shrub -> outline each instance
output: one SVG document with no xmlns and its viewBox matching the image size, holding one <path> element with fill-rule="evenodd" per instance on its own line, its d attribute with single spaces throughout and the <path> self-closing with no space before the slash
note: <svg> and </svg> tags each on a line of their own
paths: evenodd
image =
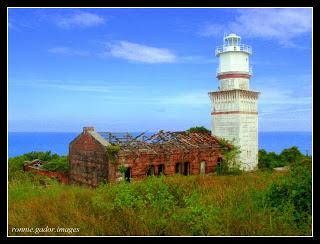
<svg viewBox="0 0 320 244">
<path fill-rule="evenodd" d="M 203 126 L 195 126 L 197 127 L 192 127 L 185 131 L 188 132 L 201 132 L 210 133 L 212 132 Z"/>
<path fill-rule="evenodd" d="M 127 169 L 128 168 L 123 165 L 121 165 L 118 167 L 118 171 L 122 174 L 126 174 L 125 173 Z"/>
<path fill-rule="evenodd" d="M 280 156 L 281 160 L 282 161 L 284 165 L 289 165 L 299 161 L 303 158 L 303 155 L 296 146 L 293 146 L 293 147 L 286 149 L 283 150 L 279 156 Z"/>
<path fill-rule="evenodd" d="M 306 225 L 311 225 L 312 201 L 312 173 L 311 160 L 307 157 L 302 160 L 303 161 L 299 160 L 291 163 L 290 167 L 290 171 L 288 175 L 283 176 L 282 180 L 271 184 L 266 191 L 266 200 L 268 205 L 272 207 L 274 211 L 281 213 L 288 211 L 293 213 L 292 214 L 295 222 L 299 225 L 308 224 Z"/>
<path fill-rule="evenodd" d="M 34 151 L 15 157 L 10 157 L 8 160 L 8 178 L 10 179 L 15 177 L 16 174 L 19 178 L 19 173 L 23 172 L 23 166 L 25 161 L 31 161 L 35 159 L 39 159 L 40 160 L 49 162 L 46 166 L 42 165 L 45 167 L 49 167 L 46 169 L 50 170 L 52 169 L 64 172 L 68 172 L 68 167 L 67 156 L 60 156 L 57 154 L 51 154 L 51 151 L 44 152 L 40 152 Z"/>
<path fill-rule="evenodd" d="M 42 165 L 42 168 L 51 171 L 56 171 L 61 172 L 65 174 L 67 174 L 69 170 L 69 166 L 68 157 L 66 156 L 62 156 L 54 160 Z"/>
<path fill-rule="evenodd" d="M 222 161 L 217 167 L 217 174 L 220 175 L 228 175 L 226 174 L 233 175 L 238 175 L 242 173 L 242 171 L 240 168 L 240 164 L 239 157 L 241 152 L 239 147 L 235 145 L 231 142 L 223 138 L 218 138 L 219 142 L 219 143 L 222 147 L 223 154 L 222 157 Z"/>
<path fill-rule="evenodd" d="M 301 161 L 305 156 L 299 151 L 297 147 L 293 147 L 286 149 L 285 149 L 279 154 L 274 153 L 276 152 L 267 152 L 263 149 L 259 150 L 258 158 L 258 168 L 264 170 L 270 170 L 276 167 L 281 167 L 290 165 L 294 163 L 294 162 Z"/>
<path fill-rule="evenodd" d="M 279 155 L 273 152 L 266 152 L 266 150 L 262 149 L 258 151 L 258 168 L 264 170 L 271 170 L 275 167 L 280 167 L 284 165 L 280 159 Z"/>
<path fill-rule="evenodd" d="M 115 163 L 116 161 L 116 156 L 120 149 L 120 146 L 118 145 L 108 145 L 106 149 L 107 156 L 111 163 Z"/>
<path fill-rule="evenodd" d="M 41 152 L 37 151 L 34 151 L 27 153 L 22 156 L 24 156 L 28 159 L 25 160 L 29 160 L 31 161 L 35 159 L 38 159 L 42 161 L 50 161 L 56 159 L 58 159 L 60 156 L 57 154 L 51 154 L 51 151 Z"/>
</svg>

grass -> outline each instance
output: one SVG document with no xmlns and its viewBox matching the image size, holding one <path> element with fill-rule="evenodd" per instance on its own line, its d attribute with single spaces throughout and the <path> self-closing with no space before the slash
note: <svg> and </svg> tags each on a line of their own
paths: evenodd
<svg viewBox="0 0 320 244">
<path fill-rule="evenodd" d="M 39 175 L 17 172 L 14 177 L 10 177 L 8 198 L 9 204 L 8 218 L 9 226 L 9 235 L 130 235 L 188 235 L 224 235 L 311 235 L 311 224 L 299 225 L 294 219 L 290 208 L 280 211 L 276 211 L 267 204 L 265 191 L 270 185 L 281 181 L 288 173 L 278 172 L 265 172 L 257 171 L 253 173 L 246 173 L 236 176 L 225 176 L 203 175 L 192 176 L 150 177 L 145 180 L 107 184 L 103 184 L 96 189 L 70 185 L 63 185 Z M 33 232 L 13 232 L 12 228 L 26 227 L 31 228 L 48 227 L 55 228 L 61 227 L 70 228 L 79 228 L 78 232 L 73 233 L 59 232 L 41 232 L 37 234 Z"/>
</svg>

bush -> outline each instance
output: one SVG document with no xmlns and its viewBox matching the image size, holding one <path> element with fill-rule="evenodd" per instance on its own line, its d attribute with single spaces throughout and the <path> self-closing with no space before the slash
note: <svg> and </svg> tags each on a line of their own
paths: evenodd
<svg viewBox="0 0 320 244">
<path fill-rule="evenodd" d="M 279 156 L 280 156 L 281 161 L 282 161 L 284 166 L 286 165 L 290 165 L 303 159 L 303 155 L 296 146 L 293 146 L 293 147 L 286 149 L 283 150 Z"/>
<path fill-rule="evenodd" d="M 66 173 L 68 170 L 69 164 L 68 166 L 67 156 L 60 156 L 57 154 L 51 154 L 51 151 L 44 152 L 40 152 L 34 151 L 15 157 L 10 157 L 8 160 L 8 178 L 10 179 L 15 177 L 15 174 L 19 174 L 19 172 L 23 172 L 23 166 L 25 161 L 31 161 L 35 159 L 38 159 L 42 161 L 46 161 L 50 163 L 43 167 L 49 167 L 46 169 L 50 170 L 52 169 L 64 172 Z"/>
<path fill-rule="evenodd" d="M 240 166 L 239 157 L 241 152 L 239 147 L 235 145 L 231 142 L 223 138 L 219 138 L 219 143 L 222 147 L 223 153 L 222 158 L 222 162 L 219 162 L 221 163 L 217 165 L 217 174 L 220 175 L 238 175 L 242 173 L 242 169 L 241 171 Z"/>
<path fill-rule="evenodd" d="M 62 156 L 54 160 L 42 165 L 42 168 L 51 171 L 56 171 L 61 172 L 65 174 L 67 174 L 69 170 L 69 166 L 68 157 L 66 156 Z"/>
<path fill-rule="evenodd" d="M 119 145 L 108 145 L 106 149 L 106 153 L 108 158 L 111 163 L 115 163 L 116 162 L 116 158 L 118 151 L 119 153 L 120 147 Z"/>
<path fill-rule="evenodd" d="M 188 132 L 201 132 L 210 133 L 212 132 L 203 126 L 195 126 L 197 127 L 192 127 L 185 131 Z"/>
<path fill-rule="evenodd" d="M 274 152 L 267 152 L 263 149 L 260 149 L 258 153 L 258 168 L 264 170 L 271 170 L 276 167 L 280 167 L 283 166 L 283 163 L 278 155 Z"/>
<path fill-rule="evenodd" d="M 294 163 L 302 160 L 305 156 L 299 151 L 297 147 L 293 147 L 286 149 L 285 149 L 279 154 L 274 153 L 276 152 L 267 152 L 263 149 L 259 150 L 258 159 L 258 168 L 264 170 L 271 170 L 276 167 L 281 167 L 290 165 Z"/>
<path fill-rule="evenodd" d="M 297 225 L 305 225 L 303 224 L 311 225 L 312 211 L 312 165 L 311 161 L 309 157 L 305 157 L 303 160 L 299 160 L 291 163 L 290 167 L 290 171 L 288 175 L 283 176 L 282 180 L 278 182 L 271 184 L 266 191 L 266 200 L 268 205 L 272 207 L 274 211 L 281 213 L 288 211 L 293 215 L 293 218 Z"/>
</svg>

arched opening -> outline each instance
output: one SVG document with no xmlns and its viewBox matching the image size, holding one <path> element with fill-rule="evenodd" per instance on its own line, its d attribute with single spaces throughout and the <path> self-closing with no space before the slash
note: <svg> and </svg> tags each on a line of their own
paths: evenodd
<svg viewBox="0 0 320 244">
<path fill-rule="evenodd" d="M 187 176 L 188 174 L 189 176 L 190 170 L 190 163 L 188 162 L 186 162 L 183 164 L 184 168 L 183 166 L 184 170 L 183 168 L 183 174 Z"/>
<path fill-rule="evenodd" d="M 217 160 L 217 164 L 215 168 L 215 172 L 216 171 L 218 175 L 222 174 L 222 169 L 223 171 L 222 167 L 221 162 L 222 164 L 222 159 L 220 156 Z"/>
<path fill-rule="evenodd" d="M 181 174 L 182 170 L 182 164 L 180 163 L 176 163 L 175 168 L 175 173 L 177 174 Z"/>
<path fill-rule="evenodd" d="M 164 166 L 165 165 L 162 164 L 158 165 L 158 176 L 162 175 L 163 173 L 164 175 Z"/>
<path fill-rule="evenodd" d="M 148 176 L 153 176 L 154 174 L 154 166 L 152 165 L 148 168 L 147 175 Z"/>
<path fill-rule="evenodd" d="M 205 161 L 201 161 L 200 164 L 200 174 L 205 174 L 206 172 L 206 162 Z"/>
<path fill-rule="evenodd" d="M 127 182 L 130 182 L 131 178 L 131 168 L 129 167 L 127 167 L 125 173 L 124 172 L 124 177 Z"/>
</svg>

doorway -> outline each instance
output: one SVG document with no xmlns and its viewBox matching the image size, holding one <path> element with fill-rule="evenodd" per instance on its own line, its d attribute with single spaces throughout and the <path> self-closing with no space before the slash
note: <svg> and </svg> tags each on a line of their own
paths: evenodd
<svg viewBox="0 0 320 244">
<path fill-rule="evenodd" d="M 176 163 L 175 168 L 175 173 L 177 174 L 181 174 L 182 170 L 182 164 L 180 163 Z"/>
<path fill-rule="evenodd" d="M 151 165 L 148 170 L 147 175 L 148 176 L 153 176 L 154 174 L 154 167 L 155 166 Z"/>
<path fill-rule="evenodd" d="M 188 175 L 189 175 L 190 162 L 189 164 L 189 162 L 185 162 L 184 165 L 183 174 L 187 176 Z"/>
<path fill-rule="evenodd" d="M 126 170 L 124 176 L 124 177 L 127 182 L 130 182 L 131 178 L 131 168 L 130 167 L 126 168 Z"/>
<path fill-rule="evenodd" d="M 200 164 L 200 174 L 205 174 L 206 172 L 206 162 L 205 161 L 201 161 Z"/>
<path fill-rule="evenodd" d="M 165 165 L 162 164 L 158 165 L 158 176 L 162 175 L 163 173 L 164 175 L 164 166 Z"/>
</svg>

